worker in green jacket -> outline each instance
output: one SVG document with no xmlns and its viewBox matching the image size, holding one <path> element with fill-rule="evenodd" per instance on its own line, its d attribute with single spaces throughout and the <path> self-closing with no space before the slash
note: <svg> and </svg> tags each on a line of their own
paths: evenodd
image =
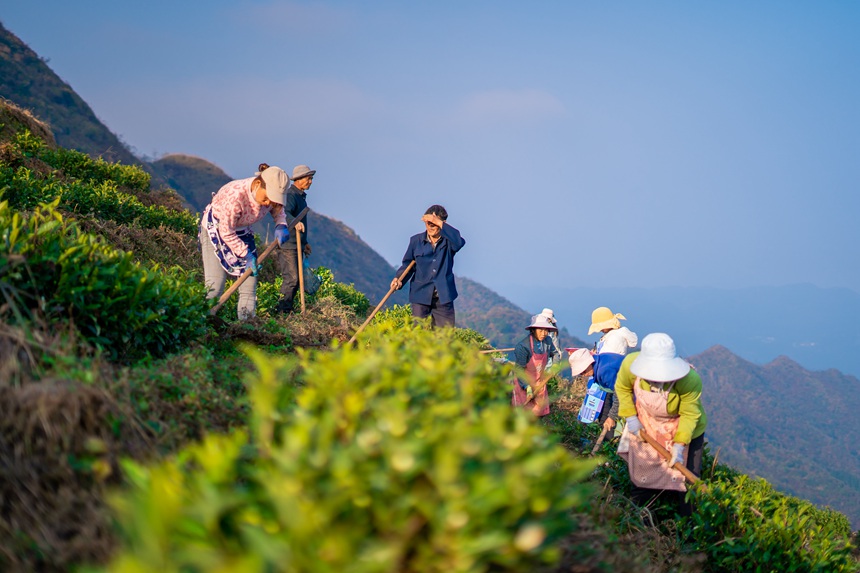
<svg viewBox="0 0 860 573">
<path fill-rule="evenodd" d="M 685 361 L 677 356 L 674 341 L 665 333 L 652 333 L 643 339 L 641 352 L 632 353 L 623 360 L 616 380 L 615 391 L 619 406 L 618 415 L 626 421 L 618 452 L 627 462 L 633 487 L 632 498 L 640 506 L 666 491 L 681 492 L 678 500 L 680 515 L 689 515 L 693 509 L 685 500 L 686 487 L 683 475 L 671 466 L 680 461 L 695 475 L 701 475 L 704 439 L 707 417 L 701 402 L 702 382 L 698 373 Z M 640 436 L 639 432 L 647 432 L 673 455 L 668 463 Z"/>
</svg>

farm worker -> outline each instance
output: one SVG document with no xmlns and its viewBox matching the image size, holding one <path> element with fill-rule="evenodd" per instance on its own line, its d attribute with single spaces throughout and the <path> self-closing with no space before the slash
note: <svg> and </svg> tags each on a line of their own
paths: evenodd
<svg viewBox="0 0 860 573">
<path fill-rule="evenodd" d="M 259 165 L 259 173 L 254 177 L 232 181 L 220 188 L 202 214 L 199 234 L 204 270 L 204 279 L 208 290 L 207 299 L 219 297 L 223 292 L 227 275 L 240 276 L 250 267 L 252 275 L 239 286 L 238 317 L 241 321 L 256 315 L 256 292 L 258 267 L 256 246 L 251 226 L 263 219 L 267 214 L 271 214 L 276 224 L 275 237 L 281 245 L 290 237 L 283 209 L 286 188 L 290 179 L 280 167 L 271 167 L 264 163 Z"/>
<path fill-rule="evenodd" d="M 707 417 L 701 402 L 702 382 L 698 373 L 685 361 L 678 356 L 672 338 L 663 333 L 651 333 L 643 339 L 641 352 L 630 353 L 623 361 L 616 380 L 615 391 L 619 403 L 618 414 L 626 419 L 618 452 L 626 459 L 633 487 L 632 500 L 641 506 L 665 490 L 682 493 L 678 494 L 680 515 L 691 515 L 691 504 L 684 502 L 685 483 L 682 474 L 670 467 L 681 461 L 694 475 L 701 476 L 704 439 Z M 641 439 L 640 432 L 646 432 L 671 452 L 672 458 L 668 464 L 653 447 Z"/>
<path fill-rule="evenodd" d="M 557 355 L 560 360 L 560 355 L 554 346 L 549 333 L 558 329 L 544 315 L 539 314 L 532 317 L 531 323 L 526 328 L 529 332 L 528 336 L 518 343 L 515 349 L 515 363 L 521 368 L 525 369 L 525 379 L 515 378 L 513 386 L 512 405 L 516 407 L 527 407 L 538 417 L 549 415 L 550 409 L 548 392 L 546 387 L 547 381 L 545 373 L 550 355 Z"/>
<path fill-rule="evenodd" d="M 286 314 L 293 312 L 293 302 L 299 287 L 299 272 L 303 271 L 298 267 L 297 236 L 301 232 L 302 247 L 304 256 L 310 256 L 312 251 L 308 238 L 307 215 L 304 215 L 294 227 L 295 232 L 283 246 L 285 252 L 276 257 L 278 273 L 282 275 L 281 295 L 276 308 L 277 312 Z M 312 170 L 306 165 L 298 165 L 292 170 L 292 182 L 286 194 L 285 213 L 291 222 L 301 211 L 307 207 L 306 193 L 311 186 L 316 170 Z"/>
<path fill-rule="evenodd" d="M 598 354 L 592 354 L 588 349 L 582 348 L 571 353 L 568 360 L 573 377 L 579 376 L 592 377 L 594 381 L 606 394 L 601 412 L 597 421 L 608 431 L 612 430 L 618 421 L 618 401 L 614 399 L 616 380 L 621 364 L 626 357 L 620 354 L 606 352 Z"/>
<path fill-rule="evenodd" d="M 628 353 L 628 348 L 635 348 L 638 343 L 638 336 L 626 327 L 620 326 L 620 320 L 627 320 L 621 313 L 613 313 L 608 307 L 599 307 L 592 312 L 592 322 L 587 335 L 602 331 L 603 335 L 597 344 L 596 353 L 607 352 L 624 355 Z"/>
<path fill-rule="evenodd" d="M 411 237 L 401 265 L 391 283 L 390 287 L 399 290 L 404 285 L 399 278 L 406 269 L 410 262 L 415 261 L 415 265 L 404 278 L 404 282 L 411 282 L 409 296 L 413 316 L 420 318 L 431 317 L 431 326 L 455 326 L 455 311 L 453 301 L 458 297 L 453 272 L 454 256 L 466 243 L 458 230 L 447 223 L 448 213 L 442 205 L 431 205 L 421 219 L 425 226 L 425 231 Z"/>
<path fill-rule="evenodd" d="M 546 317 L 551 324 L 556 327 L 556 330 L 550 331 L 548 335 L 557 351 L 558 358 L 556 362 L 561 360 L 561 351 L 562 349 L 559 342 L 559 337 L 557 327 L 557 320 L 555 319 L 553 310 L 545 307 L 540 314 Z M 548 357 L 548 362 L 547 367 L 551 367 L 554 362 L 554 358 L 552 355 Z"/>
</svg>

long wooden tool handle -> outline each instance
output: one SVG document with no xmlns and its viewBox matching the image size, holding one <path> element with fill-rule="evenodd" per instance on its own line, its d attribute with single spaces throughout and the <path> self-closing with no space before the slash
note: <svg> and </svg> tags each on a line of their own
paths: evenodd
<svg viewBox="0 0 860 573">
<path fill-rule="evenodd" d="M 210 315 L 215 315 L 230 297 L 239 287 L 252 273 L 252 269 L 248 268 L 234 283 L 230 288 L 225 291 L 219 299 L 218 303 L 210 309 Z M 277 238 L 267 247 L 261 256 L 257 260 L 258 264 L 265 260 L 278 245 Z M 301 218 L 305 216 L 310 209 L 306 207 L 296 216 L 288 226 L 288 230 L 292 231 Z M 202 248 L 206 248 L 205 244 Z"/>
<path fill-rule="evenodd" d="M 502 349 L 498 349 L 482 350 L 478 352 L 481 354 L 485 354 L 497 352 L 509 352 L 515 350 L 515 348 L 500 348 Z"/>
<path fill-rule="evenodd" d="M 356 339 L 356 338 L 370 322 L 376 314 L 396 289 L 392 286 L 387 293 L 376 307 L 370 314 L 361 326 L 356 331 L 347 344 L 352 344 Z M 399 278 L 401 284 L 415 264 L 415 260 L 412 260 Z"/>
<path fill-rule="evenodd" d="M 672 459 L 672 454 L 653 438 L 642 428 L 639 433 L 649 445 L 656 449 L 658 453 L 668 461 Z M 684 475 L 684 477 L 692 484 L 696 484 L 700 479 L 688 469 L 680 462 L 676 462 L 672 467 Z"/>
<path fill-rule="evenodd" d="M 592 455 L 596 454 L 598 450 L 603 442 L 608 432 L 608 428 L 604 427 L 595 444 L 591 452 Z"/>
<path fill-rule="evenodd" d="M 298 269 L 299 287 L 301 310 L 301 314 L 305 314 L 305 301 L 303 269 L 303 256 L 301 240 L 301 231 L 296 230 L 297 249 Z"/>
</svg>

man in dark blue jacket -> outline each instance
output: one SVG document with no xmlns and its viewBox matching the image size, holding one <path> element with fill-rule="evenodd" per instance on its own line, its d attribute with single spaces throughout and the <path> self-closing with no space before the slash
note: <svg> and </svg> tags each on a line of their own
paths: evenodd
<svg viewBox="0 0 860 573">
<path fill-rule="evenodd" d="M 415 265 L 404 278 L 404 282 L 411 281 L 409 299 L 414 317 L 424 318 L 430 315 L 432 326 L 455 326 L 455 314 L 453 302 L 458 297 L 453 272 L 454 255 L 466 244 L 458 230 L 446 223 L 448 215 L 444 207 L 437 205 L 429 207 L 422 218 L 427 231 L 412 236 L 400 267 L 391 283 L 391 287 L 399 290 L 403 285 L 399 278 L 411 261 L 415 261 Z"/>
</svg>

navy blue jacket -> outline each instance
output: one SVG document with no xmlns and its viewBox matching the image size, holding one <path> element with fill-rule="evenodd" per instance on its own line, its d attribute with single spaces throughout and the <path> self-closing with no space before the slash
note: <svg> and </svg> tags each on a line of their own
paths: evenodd
<svg viewBox="0 0 860 573">
<path fill-rule="evenodd" d="M 601 353 L 594 355 L 594 365 L 593 363 L 594 372 L 593 377 L 596 383 L 602 388 L 610 392 L 614 392 L 615 383 L 621 364 L 625 357 L 624 355 L 613 353 Z"/>
<path fill-rule="evenodd" d="M 284 208 L 288 223 L 292 221 L 303 209 L 307 207 L 306 193 L 291 185 L 288 189 L 286 195 Z M 296 250 L 297 246 L 296 232 L 290 232 L 290 237 L 286 243 L 281 248 Z M 308 232 L 307 213 L 298 221 L 304 224 L 305 230 L 302 234 L 302 245 L 308 244 Z"/>
<path fill-rule="evenodd" d="M 427 238 L 426 231 L 411 237 L 400 267 L 395 275 L 399 278 L 410 262 L 414 260 L 416 263 L 404 279 L 404 283 L 411 280 L 409 299 L 410 303 L 431 305 L 434 291 L 438 292 L 438 303 L 445 304 L 453 301 L 458 297 L 453 272 L 454 255 L 466 244 L 458 230 L 446 222 L 441 228 L 441 236 L 435 247 Z"/>
</svg>

